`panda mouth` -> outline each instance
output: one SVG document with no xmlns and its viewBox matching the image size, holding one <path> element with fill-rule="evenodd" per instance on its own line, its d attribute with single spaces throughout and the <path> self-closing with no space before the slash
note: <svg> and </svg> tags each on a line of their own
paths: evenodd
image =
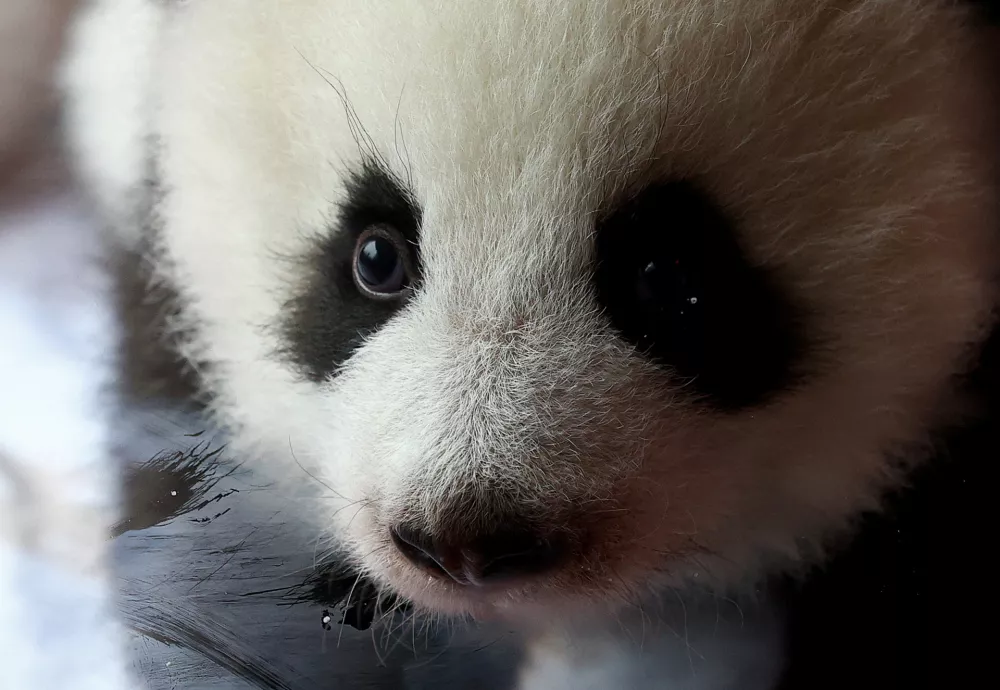
<svg viewBox="0 0 1000 690">
<path fill-rule="evenodd" d="M 558 566 L 567 557 L 568 541 L 553 535 L 543 539 L 535 535 L 518 533 L 505 535 L 499 548 L 476 549 L 450 548 L 432 544 L 415 533 L 402 527 L 390 529 L 390 538 L 395 548 L 415 567 L 432 577 L 461 587 L 486 590 L 506 589 L 509 585 L 538 574 L 543 574 Z M 495 545 L 499 540 L 493 539 L 489 542 Z"/>
<path fill-rule="evenodd" d="M 298 600 L 323 605 L 321 624 L 325 630 L 335 625 L 343 625 L 362 631 L 369 629 L 375 623 L 398 614 L 408 614 L 413 607 L 410 601 L 358 571 L 338 565 L 328 571 L 318 570 L 303 585 Z"/>
<path fill-rule="evenodd" d="M 358 581 L 355 590 L 342 600 L 339 609 L 341 613 L 341 624 L 347 625 L 360 631 L 370 628 L 374 621 L 398 613 L 406 613 L 411 609 L 411 603 L 394 594 L 386 595 L 373 581 L 364 578 Z"/>
<path fill-rule="evenodd" d="M 324 605 L 320 622 L 325 629 L 340 625 L 364 631 L 379 623 L 388 621 L 398 615 L 409 615 L 417 608 L 416 604 L 393 587 L 377 582 L 370 577 L 353 571 L 343 571 L 332 577 L 317 577 L 310 588 L 309 600 Z M 449 590 L 445 596 L 455 602 L 462 601 L 461 609 L 479 620 L 495 619 L 501 616 L 501 609 L 510 603 L 508 599 L 513 590 L 491 586 L 481 587 L 471 587 L 457 583 L 441 582 Z"/>
</svg>

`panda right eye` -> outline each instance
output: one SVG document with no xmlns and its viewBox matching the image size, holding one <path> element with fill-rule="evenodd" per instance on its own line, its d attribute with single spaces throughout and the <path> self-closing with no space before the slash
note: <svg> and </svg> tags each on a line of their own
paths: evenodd
<svg viewBox="0 0 1000 690">
<path fill-rule="evenodd" d="M 411 272 L 408 268 L 409 260 L 406 243 L 400 234 L 389 225 L 376 225 L 364 230 L 356 243 L 353 260 L 353 272 L 355 282 L 361 293 L 370 298 L 382 300 L 397 298 L 403 294 L 411 282 Z"/>
</svg>

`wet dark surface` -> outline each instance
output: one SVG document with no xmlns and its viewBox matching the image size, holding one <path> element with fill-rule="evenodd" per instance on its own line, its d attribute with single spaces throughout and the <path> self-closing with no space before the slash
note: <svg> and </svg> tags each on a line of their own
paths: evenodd
<svg viewBox="0 0 1000 690">
<path fill-rule="evenodd" d="M 293 496 L 262 481 L 227 453 L 223 437 L 206 430 L 196 414 L 164 409 L 131 411 L 122 422 L 130 428 L 121 447 L 127 470 L 127 517 L 116 527 L 115 556 L 121 588 L 121 604 L 131 633 L 132 664 L 151 690 L 174 688 L 266 688 L 270 689 L 377 688 L 381 690 L 472 686 L 484 690 L 512 688 L 520 654 L 516 637 L 503 630 L 429 628 L 396 602 L 380 602 L 377 608 L 364 583 L 338 565 L 336 558 L 323 552 L 321 535 L 305 528 L 298 509 L 312 498 Z"/>
</svg>

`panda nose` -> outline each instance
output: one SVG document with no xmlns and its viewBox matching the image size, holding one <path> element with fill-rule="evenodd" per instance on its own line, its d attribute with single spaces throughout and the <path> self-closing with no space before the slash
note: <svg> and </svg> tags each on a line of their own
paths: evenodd
<svg viewBox="0 0 1000 690">
<path fill-rule="evenodd" d="M 534 530 L 508 527 L 492 533 L 462 540 L 450 540 L 434 536 L 423 530 L 408 525 L 398 525 L 390 529 L 391 538 L 398 551 L 410 562 L 436 577 L 450 580 L 463 585 L 481 586 L 515 578 L 541 574 L 557 565 L 565 553 L 566 540 L 556 536 L 544 536 Z"/>
</svg>

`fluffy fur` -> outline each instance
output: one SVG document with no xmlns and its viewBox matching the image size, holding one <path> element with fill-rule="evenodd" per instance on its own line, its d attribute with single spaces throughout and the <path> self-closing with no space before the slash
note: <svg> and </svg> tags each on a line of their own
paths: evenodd
<svg viewBox="0 0 1000 690">
<path fill-rule="evenodd" d="M 82 170 L 127 244 L 149 244 L 161 277 L 179 290 L 185 355 L 198 365 L 218 417 L 280 477 L 296 461 L 318 475 L 336 497 L 314 516 L 375 580 L 433 611 L 540 619 L 609 608 L 694 579 L 722 589 L 819 554 L 825 541 L 899 479 L 893 457 L 911 455 L 950 404 L 950 384 L 989 325 L 996 267 L 995 214 L 984 162 L 963 112 L 976 79 L 969 72 L 964 14 L 946 2 L 769 0 L 604 2 L 499 0 L 486 3 L 278 0 L 166 3 L 147 0 L 98 0 L 80 25 L 66 78 L 70 93 L 69 130 Z M 677 379 L 637 354 L 607 323 L 591 291 L 594 223 L 653 180 L 697 176 L 735 217 L 750 260 L 781 273 L 782 288 L 804 306 L 810 340 L 802 381 L 764 406 L 723 415 L 700 403 Z M 374 157 L 408 185 L 422 212 L 420 241 L 425 280 L 410 301 L 328 380 L 311 382 L 288 356 L 283 334 L 289 308 L 310 284 L 308 261 L 317 239 L 338 232 L 335 219 L 351 173 Z M 485 595 L 429 579 L 393 550 L 387 528 L 404 519 L 439 533 L 486 521 L 512 511 L 575 535 L 576 553 L 558 572 Z"/>
</svg>

